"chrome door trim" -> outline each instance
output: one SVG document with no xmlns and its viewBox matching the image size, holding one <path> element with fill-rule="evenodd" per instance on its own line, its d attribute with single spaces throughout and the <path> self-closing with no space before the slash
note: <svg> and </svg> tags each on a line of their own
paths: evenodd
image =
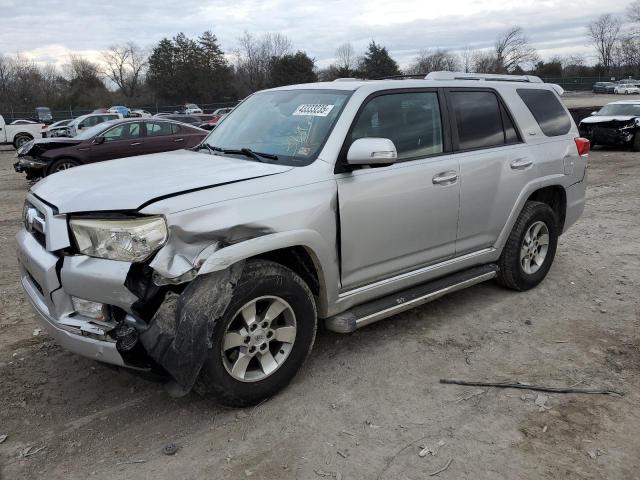
<svg viewBox="0 0 640 480">
<path fill-rule="evenodd" d="M 463 262 L 495 251 L 494 247 L 481 250 L 450 259 L 442 262 L 424 267 L 381 280 L 376 282 L 352 289 L 338 294 L 338 298 L 340 300 L 371 290 L 400 281 L 416 276 L 417 276 L 445 267 L 453 265 L 459 262 Z"/>
</svg>

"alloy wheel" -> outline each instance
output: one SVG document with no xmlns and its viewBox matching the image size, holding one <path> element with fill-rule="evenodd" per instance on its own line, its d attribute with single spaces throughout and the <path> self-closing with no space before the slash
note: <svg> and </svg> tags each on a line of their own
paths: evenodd
<svg viewBox="0 0 640 480">
<path fill-rule="evenodd" d="M 250 301 L 237 311 L 224 333 L 222 351 L 222 358 L 225 369 L 234 379 L 244 382 L 254 382 L 262 380 L 270 376 L 285 362 L 291 351 L 295 341 L 297 328 L 295 315 L 290 305 L 280 297 L 272 296 L 263 296 Z"/>
<path fill-rule="evenodd" d="M 544 262 L 547 255 L 549 240 L 549 231 L 547 225 L 541 221 L 537 221 L 528 228 L 524 236 L 520 251 L 520 261 L 523 271 L 528 274 L 534 274 L 540 269 Z"/>
</svg>

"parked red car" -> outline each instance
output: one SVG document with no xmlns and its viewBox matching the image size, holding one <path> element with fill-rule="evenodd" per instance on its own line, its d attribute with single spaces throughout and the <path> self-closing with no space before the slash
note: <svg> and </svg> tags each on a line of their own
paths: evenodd
<svg viewBox="0 0 640 480">
<path fill-rule="evenodd" d="M 194 147 L 204 139 L 209 132 L 183 123 L 160 118 L 107 121 L 89 128 L 72 138 L 49 138 L 33 140 L 18 149 L 18 161 L 13 165 L 16 172 L 25 172 L 28 179 L 43 177 L 56 172 L 84 164 L 132 156 L 155 153 Z"/>
</svg>

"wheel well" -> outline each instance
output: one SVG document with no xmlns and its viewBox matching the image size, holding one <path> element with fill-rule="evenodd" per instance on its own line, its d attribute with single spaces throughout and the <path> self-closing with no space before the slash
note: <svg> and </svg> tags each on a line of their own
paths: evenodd
<svg viewBox="0 0 640 480">
<path fill-rule="evenodd" d="M 534 192 L 529 196 L 528 201 L 536 201 L 545 203 L 551 207 L 556 214 L 558 221 L 558 230 L 560 234 L 563 231 L 566 213 L 566 192 L 562 186 L 548 186 L 540 189 Z"/>
<path fill-rule="evenodd" d="M 316 297 L 320 296 L 320 277 L 314 261 L 311 255 L 305 247 L 299 246 L 293 246 L 268 252 L 258 255 L 253 258 L 259 258 L 273 261 L 282 265 L 292 270 L 302 278 L 307 284 L 312 292 Z"/>
</svg>

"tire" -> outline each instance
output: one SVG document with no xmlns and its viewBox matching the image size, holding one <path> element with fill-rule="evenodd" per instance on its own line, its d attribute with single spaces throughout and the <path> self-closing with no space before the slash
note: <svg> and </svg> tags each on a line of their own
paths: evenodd
<svg viewBox="0 0 640 480">
<path fill-rule="evenodd" d="M 499 270 L 497 279 L 500 284 L 508 288 L 520 291 L 528 290 L 538 285 L 546 276 L 552 264 L 556 252 L 558 235 L 558 221 L 555 213 L 547 204 L 528 200 L 514 225 L 498 262 Z M 538 256 L 532 253 L 533 259 L 529 259 L 527 272 L 527 257 L 522 258 L 521 249 L 526 248 L 527 234 L 535 231 L 536 226 L 541 226 L 538 235 L 544 236 L 545 228 L 547 233 L 546 251 L 543 252 L 545 244 L 532 243 L 526 252 L 538 252 L 545 255 Z M 545 241 L 542 236 L 537 241 Z"/>
<path fill-rule="evenodd" d="M 13 145 L 16 150 L 26 143 L 32 140 L 34 138 L 27 134 L 19 134 L 15 136 L 13 141 Z"/>
<path fill-rule="evenodd" d="M 640 151 L 640 132 L 636 132 L 633 139 L 631 143 L 631 151 L 636 152 Z"/>
<path fill-rule="evenodd" d="M 282 265 L 270 261 L 252 260 L 246 263 L 241 277 L 237 284 L 231 301 L 222 318 L 214 324 L 211 346 L 199 375 L 195 388 L 198 393 L 215 399 L 218 403 L 232 407 L 248 407 L 272 396 L 285 387 L 294 377 L 308 356 L 314 343 L 317 327 L 317 316 L 314 298 L 308 286 L 297 274 Z M 242 311 L 255 301 L 260 328 L 250 333 L 242 317 Z M 282 301 L 290 308 L 274 317 L 269 329 L 262 330 L 264 316 L 271 304 Z M 269 332 L 277 331 L 284 326 L 291 332 L 291 312 L 295 327 L 292 344 L 279 342 L 277 333 L 268 340 Z M 274 358 L 280 360 L 274 370 L 267 374 L 263 365 L 260 342 L 269 343 L 265 350 Z M 233 373 L 243 351 L 246 359 L 252 347 L 255 351 L 246 368 L 243 380 Z M 225 335 L 230 333 L 233 339 L 238 331 L 244 332 L 237 339 L 245 344 L 224 350 Z M 250 343 L 245 343 L 250 336 Z"/>
<path fill-rule="evenodd" d="M 46 170 L 46 176 L 62 171 L 79 166 L 81 164 L 77 161 L 72 159 L 62 158 L 64 159 L 59 159 L 53 162 Z"/>
</svg>

